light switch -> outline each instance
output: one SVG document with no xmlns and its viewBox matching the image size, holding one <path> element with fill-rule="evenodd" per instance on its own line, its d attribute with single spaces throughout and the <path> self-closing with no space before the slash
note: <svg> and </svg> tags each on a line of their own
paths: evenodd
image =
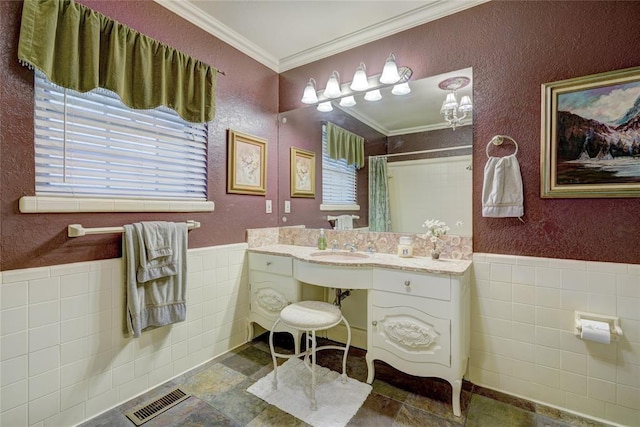
<svg viewBox="0 0 640 427">
<path fill-rule="evenodd" d="M 284 212 L 287 213 L 291 213 L 291 205 L 289 200 L 286 200 L 284 203 Z"/>
<path fill-rule="evenodd" d="M 272 213 L 272 200 L 266 200 L 266 213 L 268 214 Z"/>
</svg>

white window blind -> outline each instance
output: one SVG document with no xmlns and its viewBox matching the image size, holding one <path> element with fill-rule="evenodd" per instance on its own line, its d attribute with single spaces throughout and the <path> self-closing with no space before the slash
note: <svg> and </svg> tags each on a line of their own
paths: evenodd
<svg viewBox="0 0 640 427">
<path fill-rule="evenodd" d="M 327 135 L 326 126 L 322 125 L 322 179 L 323 199 L 322 203 L 325 205 L 355 205 L 357 202 L 357 179 L 356 168 L 354 164 L 349 165 L 344 159 L 337 160 L 330 158 L 327 152 Z"/>
<path fill-rule="evenodd" d="M 42 196 L 91 197 L 178 200 L 207 200 L 207 165 L 206 161 L 207 125 L 186 122 L 172 110 L 163 107 L 152 110 L 134 110 L 124 105 L 114 93 L 104 90 L 92 91 L 84 94 L 56 86 L 39 73 L 35 75 L 35 145 L 36 195 Z"/>
</svg>

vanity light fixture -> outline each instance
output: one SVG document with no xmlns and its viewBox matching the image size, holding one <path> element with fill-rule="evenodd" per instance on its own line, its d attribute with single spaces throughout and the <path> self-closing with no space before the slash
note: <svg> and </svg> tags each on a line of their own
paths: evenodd
<svg viewBox="0 0 640 427">
<path fill-rule="evenodd" d="M 343 107 L 350 107 L 356 105 L 356 102 L 354 96 L 346 96 L 348 97 L 341 98 L 339 105 Z"/>
<path fill-rule="evenodd" d="M 327 85 L 324 91 L 324 96 L 328 98 L 339 98 L 342 94 L 340 87 L 339 78 L 339 74 L 337 71 L 333 71 L 327 83 Z"/>
<path fill-rule="evenodd" d="M 318 103 L 317 109 L 318 111 L 325 112 L 329 112 L 333 110 L 333 108 L 331 104 L 331 102 L 327 101 L 319 104 Z"/>
<path fill-rule="evenodd" d="M 392 52 L 387 59 L 384 66 L 382 74 L 380 77 L 380 83 L 385 84 L 392 84 L 397 83 L 400 78 L 397 65 L 395 60 L 395 56 Z"/>
<path fill-rule="evenodd" d="M 395 61 L 395 55 L 391 53 L 385 63 L 382 73 L 368 78 L 366 72 L 366 65 L 361 61 L 354 74 L 353 81 L 341 85 L 339 73 L 335 70 L 331 73 L 326 86 L 323 90 L 316 90 L 316 81 L 312 77 L 305 87 L 301 102 L 305 104 L 316 105 L 319 111 L 332 111 L 332 101 L 340 101 L 340 107 L 349 107 L 357 104 L 354 95 L 365 94 L 365 99 L 373 102 L 382 98 L 380 89 L 393 86 L 392 94 L 397 95 L 404 95 L 412 92 L 408 84 L 413 72 L 409 67 L 402 66 L 398 67 Z"/>
<path fill-rule="evenodd" d="M 311 78 L 310 77 L 309 81 L 305 87 L 303 95 L 301 102 L 308 104 L 314 104 L 318 102 L 318 99 L 316 91 L 316 83 L 315 79 Z"/>
<path fill-rule="evenodd" d="M 471 112 L 473 108 L 471 100 L 469 96 L 463 96 L 458 105 L 456 95 L 456 91 L 461 88 L 466 87 L 470 82 L 470 78 L 463 76 L 448 78 L 438 84 L 440 89 L 449 91 L 442 105 L 441 112 L 443 115 L 446 122 L 455 130 L 457 126 L 464 124 L 464 120 L 467 118 L 467 114 Z"/>
<path fill-rule="evenodd" d="M 354 91 L 366 91 L 369 87 L 368 79 L 366 73 L 366 67 L 364 63 L 360 61 L 360 63 L 356 70 L 354 74 L 353 80 L 349 88 Z"/>
<path fill-rule="evenodd" d="M 393 86 L 391 93 L 395 95 L 405 95 L 411 92 L 408 82 L 403 83 L 399 84 Z"/>
<path fill-rule="evenodd" d="M 364 94 L 364 99 L 368 101 L 377 101 L 383 98 L 382 97 L 382 96 L 379 89 L 369 91 Z"/>
</svg>

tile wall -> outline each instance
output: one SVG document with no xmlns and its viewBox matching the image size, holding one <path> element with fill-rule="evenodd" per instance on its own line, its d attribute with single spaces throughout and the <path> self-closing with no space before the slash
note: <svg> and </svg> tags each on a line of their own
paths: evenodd
<svg viewBox="0 0 640 427">
<path fill-rule="evenodd" d="M 27 426 L 74 425 L 131 398 L 245 342 L 247 338 L 246 319 L 248 312 L 247 275 L 245 258 L 247 245 L 243 243 L 188 251 L 187 321 L 144 333 L 140 339 L 124 337 L 124 279 L 121 259 L 116 259 L 0 272 L 0 426 Z"/>
<path fill-rule="evenodd" d="M 473 383 L 596 418 L 628 426 L 640 426 L 640 265 L 607 263 L 484 254 L 473 254 L 474 283 L 472 297 L 470 379 Z M 584 341 L 573 335 L 574 310 L 619 316 L 625 336 L 617 343 L 605 344 Z"/>
<path fill-rule="evenodd" d="M 246 341 L 248 306 L 245 243 L 189 251 L 189 281 L 187 322 L 147 332 L 138 340 L 124 337 L 122 273 L 121 259 L 117 259 L 2 272 L 0 278 L 0 425 L 40 426 L 76 424 L 198 365 Z M 472 348 L 469 377 L 473 383 L 620 425 L 640 425 L 640 265 L 604 263 L 474 253 L 474 282 L 472 300 Z M 582 341 L 573 335 L 573 310 L 587 311 L 620 316 L 624 335 L 620 342 L 608 345 Z"/>
</svg>

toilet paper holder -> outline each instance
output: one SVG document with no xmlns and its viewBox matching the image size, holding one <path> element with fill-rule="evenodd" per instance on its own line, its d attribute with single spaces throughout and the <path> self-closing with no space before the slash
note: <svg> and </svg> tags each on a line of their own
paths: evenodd
<svg viewBox="0 0 640 427">
<path fill-rule="evenodd" d="M 581 320 L 584 319 L 603 322 L 608 323 L 610 331 L 612 341 L 616 341 L 623 336 L 623 331 L 620 325 L 620 318 L 615 316 L 610 316 L 598 314 L 576 311 L 574 314 L 574 335 L 580 337 L 582 328 Z"/>
</svg>

